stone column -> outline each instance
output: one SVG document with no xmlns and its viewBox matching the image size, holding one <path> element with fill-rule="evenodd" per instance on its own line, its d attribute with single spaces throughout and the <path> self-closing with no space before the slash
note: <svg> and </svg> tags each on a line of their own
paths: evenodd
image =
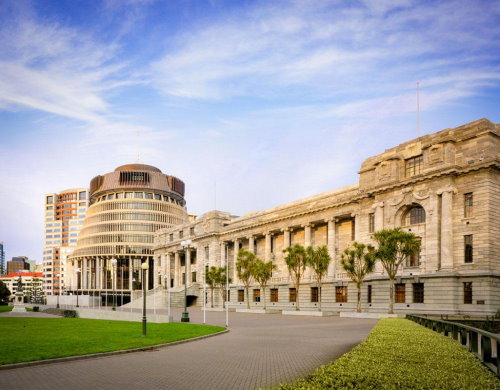
<svg viewBox="0 0 500 390">
<path fill-rule="evenodd" d="M 129 277 L 129 290 L 132 291 L 133 289 L 133 259 L 129 257 L 128 260 L 128 265 L 129 271 L 128 269 Z"/>
<path fill-rule="evenodd" d="M 372 206 L 374 209 L 374 230 L 376 231 L 384 229 L 384 202 L 378 202 L 380 203 L 376 203 Z"/>
<path fill-rule="evenodd" d="M 220 267 L 224 267 L 225 265 L 225 252 L 226 244 L 223 242 L 221 242 L 220 245 Z"/>
<path fill-rule="evenodd" d="M 284 235 L 283 249 L 285 249 L 289 247 L 290 245 L 290 229 L 286 228 L 284 229 L 283 230 Z"/>
<path fill-rule="evenodd" d="M 354 240 L 359 242 L 360 240 L 360 224 L 361 218 L 359 213 L 355 214 L 352 214 L 352 219 L 353 217 L 352 223 L 354 223 Z"/>
<path fill-rule="evenodd" d="M 239 244 L 239 240 L 237 239 L 235 240 L 234 241 L 234 248 L 233 259 L 234 263 L 233 272 L 233 280 L 236 285 L 239 281 L 238 279 L 236 266 L 238 258 Z"/>
<path fill-rule="evenodd" d="M 254 242 L 254 237 L 252 236 L 250 236 L 248 237 L 249 243 L 248 251 L 254 253 L 255 253 Z"/>
<path fill-rule="evenodd" d="M 334 277 L 335 273 L 336 254 L 335 251 L 335 219 L 327 219 L 327 244 L 328 252 L 331 258 L 331 261 L 328 268 L 327 277 Z"/>
<path fill-rule="evenodd" d="M 101 288 L 101 267 L 100 258 L 98 257 L 96 257 L 96 266 L 95 275 L 96 273 L 95 280 L 95 284 L 96 282 L 95 288 L 98 290 L 102 289 Z"/>
<path fill-rule="evenodd" d="M 83 277 L 82 282 L 82 287 L 83 289 L 87 289 L 88 271 L 88 260 L 86 257 L 83 260 L 83 264 L 82 275 Z"/>
<path fill-rule="evenodd" d="M 304 246 L 306 247 L 311 246 L 311 224 L 308 224 L 304 225 Z"/>
<path fill-rule="evenodd" d="M 271 243 L 272 235 L 268 232 L 266 232 L 265 235 L 265 251 L 264 260 L 267 261 L 271 260 Z"/>
<path fill-rule="evenodd" d="M 179 252 L 176 251 L 174 254 L 174 283 L 175 287 L 177 287 L 181 286 L 181 278 L 180 259 Z"/>
<path fill-rule="evenodd" d="M 452 209 L 453 193 L 457 191 L 452 187 L 447 187 L 437 192 L 442 194 L 441 217 L 441 267 L 443 269 L 453 269 L 453 218 Z"/>
<path fill-rule="evenodd" d="M 191 248 L 187 248 L 185 256 L 185 284 L 186 288 L 190 286 L 191 284 Z"/>
<path fill-rule="evenodd" d="M 166 286 L 169 290 L 171 287 L 171 254 L 169 253 L 167 253 L 166 258 L 167 256 L 166 271 L 166 276 L 167 274 L 166 281 Z"/>
<path fill-rule="evenodd" d="M 78 277 L 77 268 L 81 268 L 79 266 L 79 260 L 74 260 L 76 261 L 76 265 L 74 262 L 73 271 L 73 279 L 74 283 L 72 285 L 72 290 L 76 291 L 76 290 L 78 287 Z"/>
</svg>

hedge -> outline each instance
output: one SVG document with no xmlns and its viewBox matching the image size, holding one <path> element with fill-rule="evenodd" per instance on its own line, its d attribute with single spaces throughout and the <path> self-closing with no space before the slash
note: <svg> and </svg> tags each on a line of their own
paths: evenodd
<svg viewBox="0 0 500 390">
<path fill-rule="evenodd" d="M 500 380 L 485 367 L 470 353 L 456 342 L 406 319 L 390 318 L 379 321 L 366 340 L 334 362 L 320 368 L 302 380 L 289 384 L 281 384 L 276 388 L 281 390 L 332 389 L 461 389 L 500 389 Z"/>
</svg>

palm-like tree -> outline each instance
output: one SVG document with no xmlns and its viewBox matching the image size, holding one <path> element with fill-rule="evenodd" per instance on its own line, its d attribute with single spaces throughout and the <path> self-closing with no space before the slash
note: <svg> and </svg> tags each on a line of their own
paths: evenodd
<svg viewBox="0 0 500 390">
<path fill-rule="evenodd" d="M 353 242 L 353 249 L 347 248 L 341 255 L 341 265 L 351 279 L 355 282 L 357 289 L 357 306 L 356 311 L 361 313 L 361 287 L 367 274 L 373 271 L 375 266 L 376 260 L 373 246 L 362 244 L 364 243 Z"/>
<path fill-rule="evenodd" d="M 293 280 L 295 285 L 296 293 L 296 310 L 300 310 L 299 303 L 299 294 L 300 282 L 304 274 L 307 263 L 307 257 L 305 248 L 301 244 L 297 244 L 292 247 L 288 247 L 283 250 L 284 253 L 286 253 L 285 260 L 289 273 Z"/>
<path fill-rule="evenodd" d="M 237 274 L 238 278 L 242 281 L 246 294 L 247 308 L 250 309 L 249 289 L 251 282 L 253 278 L 253 265 L 255 264 L 256 258 L 255 254 L 244 249 L 240 249 L 238 253 L 236 265 Z"/>
<path fill-rule="evenodd" d="M 226 300 L 227 288 L 228 286 L 226 282 L 231 283 L 232 281 L 231 277 L 227 278 L 226 277 L 226 272 L 227 270 L 225 266 L 223 267 L 218 267 L 216 268 L 215 277 L 215 285 L 220 289 L 223 307 L 224 308 L 225 308 Z"/>
<path fill-rule="evenodd" d="M 328 271 L 328 267 L 331 261 L 331 258 L 329 254 L 326 246 L 320 246 L 315 249 L 310 246 L 306 248 L 306 254 L 307 256 L 306 261 L 308 266 L 311 267 L 314 273 L 314 277 L 316 280 L 318 286 L 319 302 L 318 310 L 321 311 L 322 293 L 322 280 Z"/>
<path fill-rule="evenodd" d="M 263 292 L 264 311 L 266 308 L 266 297 L 265 290 L 269 281 L 272 276 L 272 271 L 278 267 L 270 261 L 266 262 L 258 258 L 256 258 L 255 262 L 252 266 L 253 276 L 260 286 Z"/>
<path fill-rule="evenodd" d="M 211 292 L 211 308 L 215 307 L 214 306 L 214 290 L 217 285 L 218 275 L 218 268 L 214 266 L 212 266 L 206 273 L 205 277 L 206 281 L 207 286 L 208 285 Z"/>
<path fill-rule="evenodd" d="M 406 232 L 399 228 L 381 230 L 374 233 L 374 238 L 378 244 L 378 248 L 375 252 L 376 258 L 380 260 L 389 278 L 390 293 L 389 314 L 393 314 L 394 298 L 394 281 L 399 268 L 403 262 L 409 257 L 420 253 L 420 240 L 412 233 Z"/>
</svg>

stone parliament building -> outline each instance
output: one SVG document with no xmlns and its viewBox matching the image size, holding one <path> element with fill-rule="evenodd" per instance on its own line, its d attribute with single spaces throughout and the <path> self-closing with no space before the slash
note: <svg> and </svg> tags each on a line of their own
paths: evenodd
<svg viewBox="0 0 500 390">
<path fill-rule="evenodd" d="M 203 303 L 203 280 L 207 267 L 229 265 L 230 285 L 229 306 L 246 308 L 243 286 L 237 277 L 235 264 L 238 250 L 243 248 L 253 252 L 260 258 L 273 261 L 277 267 L 266 291 L 267 307 L 282 310 L 293 310 L 298 299 L 302 310 L 317 310 L 317 288 L 312 274 L 307 270 L 297 296 L 284 261 L 283 249 L 297 243 L 307 246 L 326 245 L 332 259 L 322 290 L 322 311 L 354 311 L 356 304 L 356 288 L 340 266 L 340 254 L 355 241 L 374 244 L 373 232 L 385 228 L 400 227 L 415 234 L 421 241 L 421 254 L 407 260 L 396 277 L 395 313 L 491 314 L 500 309 L 500 125 L 482 119 L 471 123 L 414 139 L 367 159 L 362 163 L 357 184 L 239 217 L 220 211 L 212 211 L 195 218 L 182 217 L 180 223 L 156 231 L 153 249 L 152 272 L 156 273 L 151 288 L 162 294 L 167 288 L 175 296 L 184 296 L 184 280 L 187 273 L 187 293 L 199 307 Z M 362 288 L 362 310 L 369 312 L 387 312 L 389 298 L 388 279 L 378 261 L 375 271 L 368 275 Z M 261 308 L 263 295 L 256 283 L 250 290 L 251 308 Z M 192 240 L 188 247 L 183 246 L 185 240 Z"/>
</svg>

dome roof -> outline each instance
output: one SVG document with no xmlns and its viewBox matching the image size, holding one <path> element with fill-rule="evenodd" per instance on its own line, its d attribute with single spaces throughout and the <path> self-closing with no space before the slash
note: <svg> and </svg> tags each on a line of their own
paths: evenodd
<svg viewBox="0 0 500 390">
<path fill-rule="evenodd" d="M 119 171 L 150 171 L 157 172 L 161 173 L 161 170 L 153 166 L 144 164 L 126 164 L 116 168 L 114 171 L 116 172 Z"/>
</svg>

